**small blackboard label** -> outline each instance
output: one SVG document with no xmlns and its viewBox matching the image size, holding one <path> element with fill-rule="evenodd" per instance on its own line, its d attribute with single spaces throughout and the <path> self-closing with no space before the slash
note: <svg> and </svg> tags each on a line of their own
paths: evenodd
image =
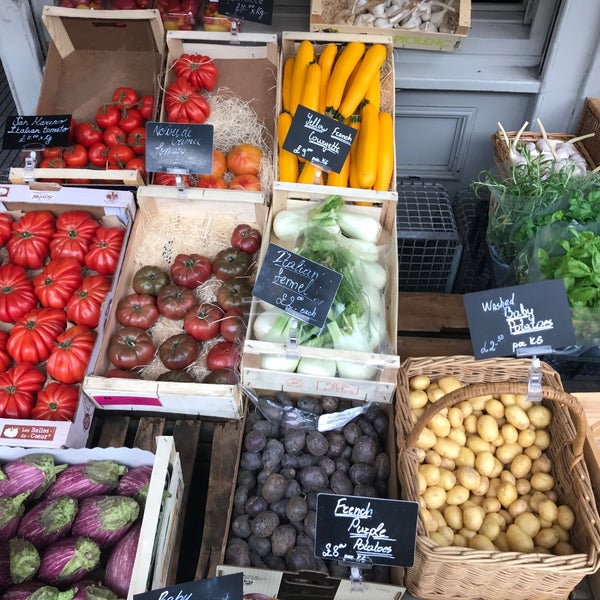
<svg viewBox="0 0 600 600">
<path fill-rule="evenodd" d="M 474 357 L 479 358 L 488 358 L 499 356 L 544 354 L 576 343 L 564 282 L 559 279 L 501 288 L 466 294 L 463 298 L 472 342 Z"/>
<path fill-rule="evenodd" d="M 133 595 L 133 598 L 137 600 L 243 600 L 243 572 L 237 573 L 190 582 L 171 586 Z"/>
<path fill-rule="evenodd" d="M 342 278 L 341 274 L 280 246 L 270 243 L 254 286 L 253 295 L 269 303 L 302 321 L 320 328 L 324 326 L 330 309 Z"/>
<path fill-rule="evenodd" d="M 213 141 L 214 125 L 149 122 L 146 125 L 146 171 L 151 172 L 168 172 L 202 174 L 208 174 L 212 173 Z"/>
<path fill-rule="evenodd" d="M 320 113 L 310 110 L 299 104 L 292 119 L 291 125 L 282 147 L 287 150 L 327 171 L 338 173 L 341 171 L 356 134 L 355 129 Z"/>
<path fill-rule="evenodd" d="M 267 25 L 271 25 L 272 21 L 273 5 L 273 0 L 218 0 L 218 7 L 219 13 Z"/>
<path fill-rule="evenodd" d="M 371 566 L 375 565 L 409 567 L 413 565 L 416 540 L 416 531 L 419 506 L 417 502 L 356 496 L 346 496 L 320 493 L 317 497 L 315 550 L 314 555 L 324 559 L 359 565 Z"/>
<path fill-rule="evenodd" d="M 32 116 L 14 116 L 8 117 L 5 126 L 2 144 L 3 149 L 18 149 L 38 145 L 42 147 L 67 146 L 69 141 L 71 122 L 71 115 L 34 115 Z"/>
</svg>

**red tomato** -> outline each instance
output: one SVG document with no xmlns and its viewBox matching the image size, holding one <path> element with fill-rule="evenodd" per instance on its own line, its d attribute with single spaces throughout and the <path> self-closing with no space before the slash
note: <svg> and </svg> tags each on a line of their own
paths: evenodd
<svg viewBox="0 0 600 600">
<path fill-rule="evenodd" d="M 92 270 L 104 275 L 111 275 L 115 272 L 118 262 L 124 238 L 124 230 L 118 227 L 101 227 L 97 229 L 96 234 L 85 257 L 84 262 L 85 266 Z"/>
<path fill-rule="evenodd" d="M 143 329 L 134 327 L 124 327 L 116 331 L 110 339 L 108 351 L 110 361 L 116 368 L 128 370 L 147 365 L 152 361 L 156 349 L 153 341 L 149 334 Z"/>
<path fill-rule="evenodd" d="M 145 160 L 143 156 L 138 156 L 133 158 L 126 163 L 124 168 L 128 170 L 138 170 L 143 179 L 145 179 L 147 174 L 145 167 Z"/>
<path fill-rule="evenodd" d="M 117 305 L 116 314 L 116 319 L 119 324 L 125 327 L 131 326 L 143 329 L 149 329 L 157 321 L 160 314 L 156 304 L 156 297 L 150 294 L 144 294 L 132 293 L 120 299 Z"/>
<path fill-rule="evenodd" d="M 197 287 L 209 279 L 212 273 L 212 268 L 210 260 L 206 257 L 196 253 L 186 254 L 181 253 L 176 256 L 170 268 L 170 275 L 173 283 L 187 288 L 192 289 Z"/>
<path fill-rule="evenodd" d="M 219 333 L 221 320 L 223 316 L 223 312 L 218 306 L 208 303 L 203 303 L 193 309 L 185 315 L 183 326 L 186 332 L 196 340 L 205 341 L 215 338 Z"/>
<path fill-rule="evenodd" d="M 217 79 L 218 71 L 211 58 L 198 54 L 191 54 L 185 53 L 175 60 L 172 66 L 176 76 L 184 78 L 193 86 L 198 89 L 205 89 L 209 91 L 215 87 Z"/>
<path fill-rule="evenodd" d="M 136 155 L 141 155 L 145 154 L 146 144 L 146 127 L 140 126 L 133 129 L 128 132 L 127 141 L 127 145 L 131 146 L 134 151 Z"/>
<path fill-rule="evenodd" d="M 5 212 L 0 212 L 0 247 L 4 245 L 8 240 L 11 236 L 13 220 L 9 214 Z"/>
<path fill-rule="evenodd" d="M 164 100 L 168 121 L 179 123 L 196 123 L 203 124 L 210 114 L 210 106 L 204 97 L 196 91 L 195 87 L 182 78 L 178 78 L 174 82 L 170 84 L 166 91 Z"/>
<path fill-rule="evenodd" d="M 103 140 L 103 131 L 97 123 L 93 122 L 82 122 L 77 125 L 75 132 L 75 138 L 77 143 L 89 148 L 94 144 Z"/>
<path fill-rule="evenodd" d="M 48 148 L 45 148 L 42 152 L 42 156 L 45 158 L 60 158 L 62 155 L 62 151 L 63 151 L 62 147 L 52 147 Z"/>
<path fill-rule="evenodd" d="M 88 156 L 86 147 L 81 144 L 74 144 L 65 148 L 63 152 L 63 159 L 65 162 L 67 167 L 72 168 L 78 168 L 86 166 L 88 162 Z"/>
<path fill-rule="evenodd" d="M 50 260 L 37 275 L 33 278 L 34 292 L 38 298 L 42 306 L 55 308 L 64 309 L 73 294 L 81 284 L 82 280 L 81 265 L 77 259 L 69 257 L 65 258 L 58 258 Z"/>
<path fill-rule="evenodd" d="M 118 125 L 122 129 L 127 133 L 137 128 L 142 126 L 143 122 L 143 118 L 140 112 L 136 109 L 131 107 L 123 110 Z"/>
<path fill-rule="evenodd" d="M 109 147 L 126 143 L 127 134 L 117 125 L 112 125 L 105 129 L 103 139 L 104 143 Z"/>
<path fill-rule="evenodd" d="M 118 144 L 110 147 L 108 151 L 108 160 L 109 164 L 117 164 L 122 168 L 130 160 L 136 156 L 132 148 L 124 144 Z"/>
<path fill-rule="evenodd" d="M 66 312 L 68 320 L 79 325 L 84 325 L 92 329 L 98 326 L 103 302 L 111 287 L 111 280 L 109 276 L 97 274 L 84 277 L 80 286 L 74 293 L 68 302 L 66 308 Z"/>
<path fill-rule="evenodd" d="M 40 163 L 40 168 L 65 168 L 66 164 L 62 157 L 63 150 L 60 148 L 61 156 L 57 157 L 52 157 L 44 158 Z"/>
<path fill-rule="evenodd" d="M 256 229 L 246 224 L 241 224 L 236 226 L 231 236 L 231 241 L 230 239 L 231 246 L 249 254 L 254 254 L 260 247 L 262 239 L 261 233 Z"/>
<path fill-rule="evenodd" d="M 4 331 L 0 330 L 0 372 L 6 371 L 9 367 L 12 361 L 11 357 L 6 350 L 6 345 L 8 338 L 8 334 Z"/>
<path fill-rule="evenodd" d="M 176 175 L 169 173 L 157 172 L 154 173 L 153 182 L 155 185 L 176 186 Z M 190 187 L 190 180 L 188 175 L 183 175 L 181 176 L 184 187 Z"/>
<path fill-rule="evenodd" d="M 133 89 L 129 87 L 119 87 L 114 90 L 112 97 L 112 100 L 116 105 L 117 108 L 122 110 L 123 108 L 131 106 L 138 102 L 139 98 L 137 92 Z"/>
<path fill-rule="evenodd" d="M 39 420 L 68 421 L 73 420 L 79 399 L 79 390 L 77 386 L 56 382 L 49 382 L 43 389 L 38 392 L 35 405 L 31 413 L 31 418 Z"/>
<path fill-rule="evenodd" d="M 108 160 L 108 151 L 109 147 L 102 141 L 92 145 L 88 150 L 88 159 L 91 164 L 98 167 L 106 167 Z"/>
<path fill-rule="evenodd" d="M 199 300 L 192 290 L 175 284 L 168 284 L 159 290 L 156 297 L 157 306 L 161 314 L 170 319 L 176 320 L 183 319 L 188 312 L 198 305 Z"/>
<path fill-rule="evenodd" d="M 113 104 L 103 104 L 98 110 L 95 117 L 95 121 L 102 129 L 106 129 L 111 126 L 117 125 L 121 117 L 121 111 Z"/>
<path fill-rule="evenodd" d="M 19 364 L 0 374 L 0 417 L 9 418 L 29 418 L 34 401 L 34 396 L 41 388 L 45 379 L 45 375 L 29 364 Z"/>
<path fill-rule="evenodd" d="M 154 110 L 154 97 L 151 95 L 145 95 L 140 98 L 137 108 L 145 121 L 149 120 L 153 114 Z"/>
<path fill-rule="evenodd" d="M 240 343 L 244 340 L 246 332 L 246 325 L 243 318 L 244 312 L 241 307 L 235 307 L 227 311 L 226 311 L 220 323 L 220 334 L 224 339 L 226 341 Z"/>
<path fill-rule="evenodd" d="M 69 136 L 69 142 L 70 144 L 74 143 L 75 139 L 75 132 L 77 125 L 77 123 L 75 119 L 71 118 Z"/>
<path fill-rule="evenodd" d="M 52 378 L 62 383 L 70 384 L 82 382 L 96 338 L 95 332 L 83 325 L 74 325 L 56 337 L 55 343 L 46 364 L 46 371 Z"/>
<path fill-rule="evenodd" d="M 240 353 L 236 345 L 230 342 L 219 342 L 211 348 L 206 357 L 206 365 L 209 370 L 213 371 L 219 369 L 235 369 L 239 363 Z"/>
<path fill-rule="evenodd" d="M 61 257 L 69 257 L 77 259 L 82 265 L 86 253 L 96 232 L 101 224 L 87 211 L 74 209 L 66 211 L 57 217 L 56 224 L 56 230 L 50 241 L 50 257 L 53 259 Z"/>
<path fill-rule="evenodd" d="M 13 221 L 11 238 L 6 243 L 10 262 L 23 267 L 35 270 L 40 269 L 50 253 L 49 242 L 55 231 L 55 218 L 53 214 L 45 210 L 27 212 L 17 221 Z"/>
<path fill-rule="evenodd" d="M 33 284 L 27 277 L 25 270 L 20 266 L 9 263 L 0 266 L 0 321 L 8 323 L 14 322 L 32 309 L 37 305 L 37 298 L 34 292 L 34 288 Z"/>
</svg>

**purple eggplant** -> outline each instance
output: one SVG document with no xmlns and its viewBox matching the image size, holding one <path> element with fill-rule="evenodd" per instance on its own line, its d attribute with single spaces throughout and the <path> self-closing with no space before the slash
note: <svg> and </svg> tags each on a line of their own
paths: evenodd
<svg viewBox="0 0 600 600">
<path fill-rule="evenodd" d="M 87 537 L 67 537 L 41 550 L 41 562 L 37 577 L 42 581 L 54 585 L 74 582 L 85 577 L 98 566 L 101 552 L 97 543 Z"/>
<path fill-rule="evenodd" d="M 58 474 L 66 469 L 68 465 L 56 465 L 52 455 L 44 453 L 32 453 L 7 462 L 2 468 L 7 478 L 0 480 L 0 497 L 13 496 L 26 492 L 30 492 L 30 498 L 39 498 L 50 485 L 54 483 Z"/>
<path fill-rule="evenodd" d="M 114 591 L 119 596 L 125 598 L 127 597 L 131 581 L 141 530 L 141 522 L 137 521 L 121 539 L 114 546 L 108 558 L 104 579 L 104 584 Z"/>
<path fill-rule="evenodd" d="M 118 596 L 109 588 L 101 584 L 101 582 L 92 580 L 82 580 L 75 583 L 74 585 L 76 592 L 73 600 L 118 600 Z"/>
<path fill-rule="evenodd" d="M 65 537 L 69 534 L 78 510 L 78 500 L 66 496 L 54 499 L 43 499 L 27 511 L 21 520 L 18 529 L 18 535 L 30 541 L 39 549 L 43 548 Z"/>
<path fill-rule="evenodd" d="M 102 548 L 106 548 L 115 544 L 126 532 L 138 518 L 140 510 L 139 504 L 134 498 L 123 496 L 98 495 L 81 500 L 78 512 L 71 530 L 71 536 L 85 536 L 91 538 Z"/>
<path fill-rule="evenodd" d="M 56 498 L 64 496 L 81 499 L 96 495 L 108 493 L 116 489 L 121 476 L 127 471 L 127 467 L 112 460 L 90 460 L 83 464 L 70 465 L 57 476 L 56 481 L 46 490 L 45 498 Z"/>
<path fill-rule="evenodd" d="M 72 600 L 76 590 L 72 589 L 61 592 L 57 587 L 50 586 L 38 581 L 32 581 L 12 586 L 7 589 L 1 597 L 4 600 Z"/>
<path fill-rule="evenodd" d="M 147 497 L 152 470 L 152 466 L 138 466 L 132 468 L 121 477 L 116 489 L 116 495 L 134 497 L 143 508 Z"/>
<path fill-rule="evenodd" d="M 28 491 L 14 496 L 10 496 L 0 497 L 0 542 L 5 542 L 16 535 L 20 521 L 25 511 L 24 501 L 29 495 Z"/>
<path fill-rule="evenodd" d="M 25 539 L 15 537 L 8 541 L 0 544 L 0 587 L 6 587 L 31 580 L 36 574 L 40 566 L 40 556 L 35 546 Z"/>
</svg>

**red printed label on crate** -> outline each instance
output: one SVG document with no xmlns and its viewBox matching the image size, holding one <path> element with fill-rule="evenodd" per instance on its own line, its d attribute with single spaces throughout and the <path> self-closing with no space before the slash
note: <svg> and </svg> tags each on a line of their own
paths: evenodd
<svg viewBox="0 0 600 600">
<path fill-rule="evenodd" d="M 0 432 L 0 438 L 6 439 L 23 440 L 52 441 L 55 436 L 57 427 L 51 426 L 26 425 L 6 424 Z"/>
<path fill-rule="evenodd" d="M 318 381 L 316 385 L 316 391 L 319 393 L 335 395 L 343 395 L 346 397 L 359 395 L 360 386 L 351 384 L 341 381 Z"/>
<path fill-rule="evenodd" d="M 121 396 L 112 396 L 108 395 L 106 396 L 94 396 L 95 401 L 102 406 L 125 406 L 129 405 L 142 406 L 162 406 L 162 404 L 158 398 L 154 397 Z"/>
</svg>

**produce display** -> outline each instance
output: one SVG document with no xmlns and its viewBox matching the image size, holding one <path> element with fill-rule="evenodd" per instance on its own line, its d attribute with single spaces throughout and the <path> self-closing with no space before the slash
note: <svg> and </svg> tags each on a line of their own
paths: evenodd
<svg viewBox="0 0 600 600">
<path fill-rule="evenodd" d="M 124 228 L 113 218 L 99 219 L 86 210 L 70 209 L 56 215 L 48 210 L 17 211 L 4 213 L 0 216 L 3 260 L 0 270 L 0 321 L 4 329 L 0 332 L 0 418 L 19 419 L 72 420 L 78 403 L 79 389 L 96 339 L 103 301 L 112 284 L 112 278 L 116 270 L 124 238 Z"/>
<path fill-rule="evenodd" d="M 201 0 L 156 0 L 155 8 L 159 11 L 165 30 L 192 30 L 197 23 L 201 7 Z"/>
<path fill-rule="evenodd" d="M 201 19 L 204 30 L 209 31 L 225 32 L 230 31 L 234 26 L 236 31 L 241 31 L 242 23 L 241 19 L 224 15 L 218 12 L 218 1 L 210 0 L 204 3 L 204 7 L 201 11 Z"/>
<path fill-rule="evenodd" d="M 104 170 L 123 169 L 138 170 L 145 179 L 146 122 L 152 118 L 154 110 L 154 98 L 150 95 L 140 96 L 132 87 L 118 87 L 113 92 L 111 99 L 100 105 L 93 119 L 79 122 L 72 120 L 70 145 L 66 147 L 50 147 L 42 150 L 42 159 L 38 166 L 42 168 L 80 168 Z M 89 179 L 70 179 L 69 183 L 87 184 L 93 181 Z M 59 177 L 51 180 L 60 183 L 64 180 Z"/>
<path fill-rule="evenodd" d="M 373 406 L 338 429 L 320 432 L 306 414 L 315 416 L 340 411 L 350 407 L 350 402 L 330 396 L 309 396 L 295 397 L 282 393 L 274 397 L 261 398 L 260 410 L 251 411 L 246 419 L 243 446 L 234 494 L 232 518 L 225 554 L 225 563 L 242 567 L 250 566 L 285 571 L 322 571 L 338 577 L 349 577 L 349 568 L 334 561 L 324 561 L 313 555 L 316 521 L 316 498 L 318 493 L 329 493 L 387 498 L 390 461 L 387 451 L 388 415 L 383 409 Z M 376 567 L 364 573 L 366 578 L 385 576 L 385 570 Z"/>
<path fill-rule="evenodd" d="M 570 541 L 570 532 L 575 522 L 575 513 L 569 505 L 559 501 L 555 488 L 552 462 L 547 452 L 552 440 L 548 429 L 553 417 L 551 410 L 518 394 L 491 394 L 464 401 L 432 416 L 420 433 L 416 446 L 418 457 L 418 487 L 421 500 L 420 512 L 430 537 L 435 543 L 445 546 L 460 546 L 478 550 L 568 555 L 576 552 Z M 408 402 L 415 422 L 426 408 L 451 391 L 464 386 L 455 376 L 444 376 L 433 382 L 427 375 L 414 375 L 409 381 Z"/>
<path fill-rule="evenodd" d="M 368 44 L 358 41 L 350 41 L 342 47 L 330 42 L 322 47 L 309 40 L 303 40 L 298 44 L 295 54 L 286 59 L 283 66 L 281 99 L 281 110 L 278 117 L 278 180 L 285 182 L 292 182 L 389 191 L 394 171 L 394 137 L 392 112 L 382 109 L 382 89 L 381 82 L 387 75 L 387 50 L 383 44 Z M 282 148 L 298 105 L 336 119 L 358 130 L 349 154 L 340 173 L 323 171 L 317 166 Z"/>
<path fill-rule="evenodd" d="M 68 600 L 75 598 L 101 597 L 108 600 L 126 597 L 129 589 L 152 467 L 141 466 L 128 468 L 112 460 L 90 460 L 81 464 L 57 464 L 51 454 L 40 452 L 25 455 L 4 463 L 1 468 L 0 485 L 0 598 L 45 598 Z"/>
</svg>

